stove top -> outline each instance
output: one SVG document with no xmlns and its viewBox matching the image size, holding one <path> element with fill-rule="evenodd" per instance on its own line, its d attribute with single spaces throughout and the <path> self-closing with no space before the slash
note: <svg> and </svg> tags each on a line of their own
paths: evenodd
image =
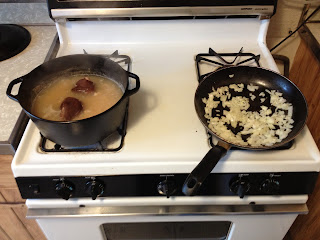
<svg viewBox="0 0 320 240">
<path fill-rule="evenodd" d="M 184 181 L 189 174 L 211 148 L 206 131 L 198 118 L 194 108 L 194 95 L 200 79 L 207 73 L 224 64 L 252 64 L 277 71 L 277 67 L 265 43 L 270 16 L 274 8 L 274 1 L 265 1 L 269 7 L 254 5 L 255 1 L 246 1 L 247 7 L 239 5 L 229 9 L 234 4 L 229 1 L 217 6 L 211 1 L 205 0 L 187 7 L 178 1 L 165 1 L 151 9 L 148 4 L 156 4 L 152 1 L 104 1 L 99 10 L 85 1 L 62 2 L 51 0 L 49 4 L 49 9 L 56 24 L 60 41 L 60 48 L 57 56 L 83 53 L 112 55 L 117 50 L 119 55 L 124 55 L 131 59 L 131 71 L 140 76 L 141 86 L 138 93 L 130 97 L 126 132 L 122 148 L 117 151 L 79 151 L 47 152 L 41 149 L 41 137 L 35 125 L 30 121 L 12 164 L 13 172 L 23 197 L 40 199 L 61 197 L 65 199 L 73 198 L 98 197 L 103 201 L 108 197 L 133 197 L 176 196 L 175 200 L 182 196 L 181 188 Z M 265 195 L 286 195 L 284 202 L 306 202 L 306 194 L 311 193 L 320 168 L 320 154 L 307 127 L 305 127 L 289 148 L 284 150 L 256 151 L 230 150 L 211 172 L 199 194 L 206 198 L 187 198 L 198 203 L 212 196 L 220 198 L 227 196 L 233 199 L 237 194 L 237 199 L 245 197 L 235 189 L 239 183 L 252 184 L 247 193 L 255 201 Z M 211 59 L 216 53 L 220 53 L 224 59 Z M 279 201 L 277 197 L 262 200 L 268 202 Z M 204 58 L 214 61 L 215 66 L 210 65 Z M 210 144 L 215 144 L 216 139 L 212 136 Z M 201 59 L 198 67 L 195 60 Z M 294 200 L 290 199 L 290 195 L 295 195 Z"/>
<path fill-rule="evenodd" d="M 263 41 L 267 28 L 268 22 L 257 19 L 215 20 L 200 20 L 132 21 L 124 22 L 112 21 L 102 22 L 80 21 L 59 23 L 58 28 L 62 43 L 59 51 L 58 56 L 82 53 L 84 48 L 90 54 L 113 53 L 116 49 L 122 54 L 129 56 L 132 61 L 132 70 L 141 78 L 141 88 L 137 94 L 131 97 L 128 112 L 128 126 L 123 148 L 115 153 L 103 153 L 99 152 L 87 153 L 80 152 L 64 153 L 43 153 L 39 147 L 41 138 L 38 129 L 30 121 L 23 138 L 22 143 L 17 152 L 12 165 L 15 177 L 28 176 L 58 176 L 144 174 L 154 174 L 189 173 L 210 149 L 207 139 L 207 133 L 198 118 L 193 105 L 195 91 L 198 85 L 197 72 L 195 61 L 197 54 L 207 52 L 209 47 L 220 53 L 238 53 L 241 48 L 244 53 L 252 53 L 256 56 L 260 55 L 259 65 L 278 71 L 276 65 Z M 212 172 L 230 172 L 228 173 L 319 171 L 320 158 L 318 150 L 309 132 L 307 126 L 299 135 L 291 148 L 283 151 L 254 151 L 232 150 L 218 164 Z M 85 35 L 81 32 L 84 26 L 90 31 Z M 96 32 L 101 32 L 96 37 L 92 37 Z M 144 37 L 137 37 L 141 33 Z M 236 38 L 237 44 L 232 40 Z M 170 34 L 170 39 L 166 38 Z"/>
</svg>

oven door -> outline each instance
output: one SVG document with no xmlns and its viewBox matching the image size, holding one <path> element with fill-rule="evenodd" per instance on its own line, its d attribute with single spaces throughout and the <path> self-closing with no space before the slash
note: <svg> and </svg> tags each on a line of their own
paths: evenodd
<svg viewBox="0 0 320 240">
<path fill-rule="evenodd" d="M 72 239 L 83 240 L 87 239 L 104 240 L 138 240 L 157 239 L 165 240 L 169 239 L 190 240 L 194 239 L 219 240 L 225 239 L 240 240 L 257 239 L 262 240 L 266 239 L 281 240 L 295 219 L 300 214 L 306 214 L 308 211 L 306 204 L 290 204 L 286 205 L 202 205 L 198 206 L 194 205 L 178 206 L 124 206 L 102 207 L 58 208 L 42 208 L 28 209 L 27 218 L 35 218 L 49 240 Z"/>
</svg>

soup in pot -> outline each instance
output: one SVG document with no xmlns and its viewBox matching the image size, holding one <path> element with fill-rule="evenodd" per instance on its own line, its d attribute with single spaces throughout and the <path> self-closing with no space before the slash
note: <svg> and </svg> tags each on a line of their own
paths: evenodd
<svg viewBox="0 0 320 240">
<path fill-rule="evenodd" d="M 120 100 L 123 95 L 123 91 L 117 83 L 109 79 L 95 75 L 75 75 L 73 76 L 56 78 L 52 83 L 42 90 L 39 93 L 34 100 L 32 107 L 32 114 L 43 119 L 55 121 L 65 121 L 85 119 L 101 113 L 109 109 Z"/>
</svg>

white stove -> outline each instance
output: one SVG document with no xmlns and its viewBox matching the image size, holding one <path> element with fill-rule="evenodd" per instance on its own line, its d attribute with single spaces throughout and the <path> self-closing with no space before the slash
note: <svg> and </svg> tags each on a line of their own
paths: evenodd
<svg viewBox="0 0 320 240">
<path fill-rule="evenodd" d="M 140 76 L 141 86 L 139 92 L 130 97 L 126 135 L 123 146 L 118 152 L 88 151 L 73 152 L 45 152 L 40 148 L 41 136 L 35 125 L 30 120 L 12 163 L 12 169 L 23 197 L 27 199 L 29 210 L 28 217 L 35 217 L 49 239 L 111 239 L 131 239 L 124 237 L 114 238 L 105 223 L 110 223 L 116 233 L 118 226 L 113 223 L 141 223 L 134 228 L 137 234 L 145 222 L 226 222 L 227 229 L 223 239 L 281 239 L 299 213 L 305 213 L 308 194 L 312 192 L 320 167 L 320 156 L 319 151 L 307 127 L 296 137 L 288 149 L 263 151 L 230 150 L 212 171 L 203 190 L 198 196 L 188 197 L 181 194 L 181 185 L 186 177 L 209 151 L 208 136 L 194 109 L 194 96 L 198 83 L 198 78 L 195 58 L 198 53 L 207 53 L 210 47 L 217 53 L 236 53 L 240 51 L 260 56 L 259 63 L 261 67 L 279 71 L 265 43 L 269 20 L 265 18 L 271 14 L 273 6 L 237 6 L 236 9 L 247 9 L 241 18 L 233 16 L 240 14 L 228 5 L 223 12 L 221 5 L 204 8 L 190 6 L 186 9 L 177 7 L 181 16 L 194 15 L 211 15 L 216 17 L 208 19 L 191 18 L 185 19 L 167 18 L 175 14 L 174 8 L 159 7 L 160 12 L 149 9 L 158 19 L 144 19 L 148 8 L 137 9 L 138 18 L 132 17 L 135 8 L 105 8 L 97 9 L 87 8 L 75 9 L 70 1 L 70 7 L 60 8 L 48 1 L 52 16 L 56 21 L 60 42 L 58 57 L 73 54 L 81 54 L 85 52 L 92 54 L 111 54 L 116 51 L 120 54 L 127 55 L 131 60 L 130 71 Z M 230 183 L 240 179 L 251 182 L 251 190 L 241 197 L 230 190 Z M 91 198 L 83 186 L 91 181 L 97 181 L 102 184 L 103 191 Z M 63 186 L 69 188 L 68 195 L 55 193 L 58 183 L 67 183 Z M 173 184 L 170 194 L 162 192 L 164 182 Z M 246 228 L 255 226 L 263 232 L 256 231 L 248 238 Z M 216 70 L 214 65 L 203 64 L 201 70 L 208 72 Z M 261 191 L 261 184 L 269 180 L 276 185 Z M 90 231 L 74 231 L 89 221 Z M 157 234 L 143 237 L 139 239 L 161 238 Z M 195 239 L 218 239 L 203 236 L 199 233 Z M 238 57 L 235 63 L 242 61 L 245 57 Z M 56 231 L 66 225 L 68 230 Z M 174 239 L 169 234 L 162 239 Z M 251 60 L 246 65 L 255 65 Z M 189 9 L 195 9 L 192 15 Z M 199 206 L 196 210 L 191 206 Z M 168 227 L 160 224 L 160 228 Z M 235 57 L 225 57 L 231 60 Z M 187 207 L 182 211 L 181 206 Z"/>
<path fill-rule="evenodd" d="M 194 108 L 194 94 L 198 84 L 195 63 L 195 57 L 198 53 L 207 52 L 209 47 L 213 46 L 217 52 L 237 52 L 243 47 L 245 52 L 252 52 L 261 56 L 260 61 L 261 66 L 277 71 L 277 67 L 263 41 L 268 24 L 268 20 L 251 19 L 229 20 L 179 20 L 154 21 L 104 22 L 100 23 L 88 22 L 69 22 L 57 25 L 60 34 L 67 30 L 69 34 L 59 36 L 62 42 L 58 56 L 83 53 L 83 48 L 87 52 L 93 54 L 110 54 L 116 50 L 121 54 L 128 55 L 132 61 L 131 71 L 137 74 L 141 80 L 141 88 L 138 93 L 130 98 L 129 117 L 127 132 L 123 149 L 116 153 L 97 153 L 83 154 L 83 152 L 63 153 L 44 153 L 39 150 L 40 133 L 31 121 L 23 138 L 23 143 L 18 150 L 13 163 L 14 177 L 29 176 L 38 176 L 103 175 L 107 173 L 111 175 L 154 173 L 189 173 L 209 149 L 206 132 L 198 118 Z M 318 150 L 307 128 L 298 136 L 292 148 L 284 151 L 248 151 L 238 150 L 232 151 L 219 163 L 213 172 L 270 172 L 319 171 L 319 166 Z M 228 39 L 237 39 L 232 43 L 224 42 L 218 34 L 223 30 Z M 96 32 L 101 32 L 104 28 L 101 39 L 90 38 Z M 129 32 L 133 31 L 139 36 L 143 35 L 143 43 Z M 107 39 L 112 34 L 111 43 L 101 43 L 102 39 Z M 73 40 L 73 35 L 81 34 L 77 38 L 90 44 Z M 157 39 L 161 42 L 152 43 L 150 38 Z M 160 31 L 161 27 L 167 31 Z M 66 166 L 71 166 L 72 171 Z M 228 45 L 232 46 L 228 51 Z"/>
</svg>

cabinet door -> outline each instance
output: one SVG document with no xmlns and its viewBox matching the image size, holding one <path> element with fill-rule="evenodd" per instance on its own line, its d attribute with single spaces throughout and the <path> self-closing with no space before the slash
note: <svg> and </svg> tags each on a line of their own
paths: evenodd
<svg viewBox="0 0 320 240">
<path fill-rule="evenodd" d="M 291 68 L 289 76 L 291 81 L 295 83 L 304 95 L 308 104 L 308 110 L 309 110 L 307 122 L 310 131 L 319 149 L 320 147 L 320 123 L 319 125 L 320 114 L 320 64 L 316 57 L 315 57 L 305 41 L 302 40 L 295 56 L 295 58 Z"/>
<path fill-rule="evenodd" d="M 320 64 L 309 48 L 305 41 L 302 40 L 298 49 L 292 66 L 290 72 L 290 80 L 296 84 L 304 95 L 307 101 L 309 113 L 307 124 L 312 135 L 319 149 L 320 149 L 320 122 L 319 124 L 320 115 Z M 310 212 L 306 215 L 299 215 L 284 239 L 289 240 L 316 239 L 320 239 L 320 230 L 319 232 L 320 222 L 319 216 L 320 214 L 320 206 L 319 202 L 320 198 L 320 175 L 319 177 L 314 190 L 307 203 Z"/>
<path fill-rule="evenodd" d="M 46 239 L 44 235 L 35 220 L 26 219 L 26 214 L 27 208 L 25 204 L 25 200 L 21 198 L 20 193 L 17 186 L 14 178 L 11 171 L 11 166 L 12 156 L 8 155 L 0 155 L 0 239 L 7 240 L 44 240 Z"/>
</svg>

